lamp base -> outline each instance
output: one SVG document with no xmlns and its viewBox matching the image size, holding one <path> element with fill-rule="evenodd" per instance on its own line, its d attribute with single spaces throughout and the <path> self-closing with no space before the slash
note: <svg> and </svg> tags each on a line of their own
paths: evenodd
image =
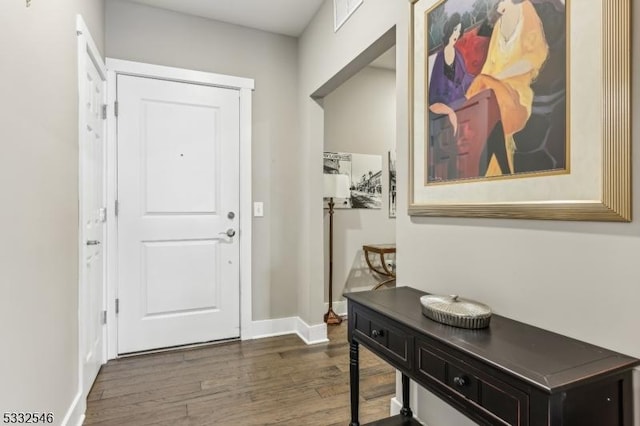
<svg viewBox="0 0 640 426">
<path fill-rule="evenodd" d="M 338 325 L 343 321 L 341 317 L 335 313 L 331 307 L 330 307 L 328 311 L 324 316 L 324 322 L 328 325 Z"/>
</svg>

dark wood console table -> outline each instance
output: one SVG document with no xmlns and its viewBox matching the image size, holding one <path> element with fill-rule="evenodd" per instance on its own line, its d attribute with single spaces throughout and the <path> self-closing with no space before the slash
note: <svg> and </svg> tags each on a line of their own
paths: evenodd
<svg viewBox="0 0 640 426">
<path fill-rule="evenodd" d="M 350 344 L 351 426 L 358 426 L 359 371 L 358 360 L 359 343 L 368 348 L 402 373 L 403 407 L 400 415 L 369 424 L 381 426 L 420 425 L 413 419 L 409 401 L 409 379 L 415 381 L 470 418 L 482 425 L 557 426 L 633 426 L 632 370 L 640 360 L 503 317 L 494 314 L 489 328 L 478 330 L 456 328 L 435 322 L 422 315 L 419 298 L 426 293 L 407 287 L 345 294 L 348 301 L 348 337 Z"/>
</svg>

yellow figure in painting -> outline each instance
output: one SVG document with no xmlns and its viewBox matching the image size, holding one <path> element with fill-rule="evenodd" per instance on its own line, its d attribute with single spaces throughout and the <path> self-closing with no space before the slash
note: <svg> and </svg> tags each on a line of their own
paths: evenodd
<svg viewBox="0 0 640 426">
<path fill-rule="evenodd" d="M 488 48 L 488 54 L 480 75 L 476 77 L 466 93 L 466 97 L 470 98 L 483 90 L 493 90 L 499 107 L 501 119 L 504 131 L 510 171 L 514 173 L 513 156 L 516 149 L 513 134 L 523 129 L 531 114 L 533 95 L 531 84 L 537 76 L 548 55 L 548 48 L 542 24 L 530 0 L 501 0 L 497 6 L 498 18 L 494 26 Z M 485 176 L 501 175 L 501 171 L 496 159 L 492 157 Z"/>
</svg>

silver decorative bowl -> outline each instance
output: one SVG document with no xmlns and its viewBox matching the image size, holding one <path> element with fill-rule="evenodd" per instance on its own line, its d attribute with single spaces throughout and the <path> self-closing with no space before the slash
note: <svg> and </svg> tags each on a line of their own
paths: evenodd
<svg viewBox="0 0 640 426">
<path fill-rule="evenodd" d="M 435 321 L 452 326 L 469 329 L 477 329 L 489 327 L 492 311 L 487 305 L 468 299 L 461 298 L 456 295 L 449 296 L 429 295 L 425 295 L 420 298 L 422 309 L 422 313 L 427 317 Z"/>
</svg>

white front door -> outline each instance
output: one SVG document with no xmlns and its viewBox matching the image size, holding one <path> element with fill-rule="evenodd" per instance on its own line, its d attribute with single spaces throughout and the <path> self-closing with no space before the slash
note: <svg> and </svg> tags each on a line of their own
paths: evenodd
<svg viewBox="0 0 640 426">
<path fill-rule="evenodd" d="M 91 56 L 87 54 L 84 63 L 84 70 L 80 77 L 84 85 L 80 105 L 83 110 L 81 116 L 84 123 L 80 136 L 81 174 L 80 172 L 81 210 L 80 214 L 81 226 L 80 248 L 81 252 L 80 283 L 81 287 L 79 304 L 81 320 L 81 352 L 83 391 L 87 394 L 99 371 L 104 355 L 103 317 L 104 293 L 104 222 L 106 213 L 104 195 L 104 186 L 105 124 L 102 112 L 102 105 L 106 103 L 105 78 L 98 70 Z"/>
<path fill-rule="evenodd" d="M 239 337 L 239 189 L 239 94 L 238 90 L 141 77 L 117 75 L 118 122 L 118 255 L 119 275 L 118 354 L 230 338 Z"/>
</svg>

